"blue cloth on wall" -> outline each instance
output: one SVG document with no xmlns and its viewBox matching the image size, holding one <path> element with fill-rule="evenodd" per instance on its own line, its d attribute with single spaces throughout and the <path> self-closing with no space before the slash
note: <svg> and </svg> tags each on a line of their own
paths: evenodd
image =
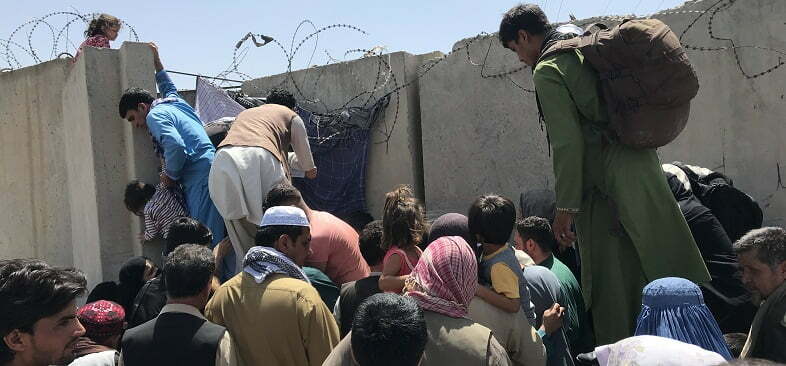
<svg viewBox="0 0 786 366">
<path fill-rule="evenodd" d="M 365 187 L 366 168 L 368 161 L 368 152 L 371 127 L 389 102 L 389 97 L 381 99 L 369 108 L 350 107 L 336 114 L 322 115 L 297 107 L 296 111 L 305 123 L 314 160 L 318 172 L 317 179 L 292 178 L 293 183 L 300 191 L 307 204 L 313 209 L 329 212 L 339 217 L 356 212 L 366 212 Z"/>
<path fill-rule="evenodd" d="M 698 346 L 710 351 L 718 353 L 728 361 L 732 358 L 719 327 L 716 321 L 704 302 L 702 292 L 697 285 L 686 279 L 674 277 L 669 277 L 656 280 L 647 285 L 643 290 L 642 309 L 637 319 L 637 324 L 635 336 L 644 335 L 651 335 L 669 338 Z"/>
</svg>

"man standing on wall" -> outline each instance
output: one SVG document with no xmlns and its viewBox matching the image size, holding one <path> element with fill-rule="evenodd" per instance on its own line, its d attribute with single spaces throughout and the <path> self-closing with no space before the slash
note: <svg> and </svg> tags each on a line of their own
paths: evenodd
<svg viewBox="0 0 786 366">
<path fill-rule="evenodd" d="M 125 91 L 119 103 L 119 115 L 137 128 L 144 128 L 149 131 L 163 156 L 165 168 L 161 175 L 161 182 L 166 188 L 179 183 L 183 185 L 189 215 L 208 227 L 213 234 L 213 246 L 225 237 L 224 221 L 210 198 L 208 190 L 208 177 L 215 153 L 215 149 L 207 135 L 199 118 L 191 106 L 180 97 L 175 86 L 164 69 L 160 59 L 157 46 L 153 43 L 149 43 L 153 52 L 157 83 L 162 98 L 156 99 L 152 93 L 140 88 L 130 88 Z"/>
<path fill-rule="evenodd" d="M 662 175 L 658 157 L 655 149 L 634 149 L 621 144 L 607 134 L 608 119 L 606 107 L 598 94 L 599 76 L 578 50 L 556 54 L 540 59 L 542 52 L 556 40 L 568 36 L 552 28 L 543 12 L 536 4 L 522 4 L 511 9 L 504 15 L 500 25 L 499 37 L 503 46 L 515 52 L 521 61 L 533 68 L 533 79 L 553 151 L 557 212 L 554 223 L 554 234 L 562 246 L 570 246 L 578 238 L 581 257 L 583 296 L 592 314 L 598 344 L 609 344 L 632 335 L 640 305 L 642 288 L 651 280 L 671 276 L 687 278 L 697 283 L 708 282 L 710 278 L 687 225 Z M 571 229 L 575 219 L 578 237 Z"/>
</svg>

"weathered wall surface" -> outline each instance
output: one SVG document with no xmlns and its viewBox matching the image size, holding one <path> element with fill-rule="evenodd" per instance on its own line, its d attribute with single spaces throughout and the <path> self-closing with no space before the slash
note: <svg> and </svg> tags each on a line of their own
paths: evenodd
<svg viewBox="0 0 786 366">
<path fill-rule="evenodd" d="M 722 171 L 734 179 L 735 185 L 750 194 L 760 202 L 764 211 L 765 225 L 786 225 L 786 195 L 779 171 L 786 161 L 786 150 L 783 143 L 786 139 L 786 99 L 786 65 L 761 77 L 748 79 L 739 68 L 751 76 L 778 64 L 779 57 L 786 62 L 786 55 L 763 49 L 746 47 L 733 50 L 713 51 L 689 51 L 689 56 L 701 82 L 701 90 L 692 105 L 691 119 L 685 131 L 675 142 L 661 149 L 660 154 L 664 162 L 679 160 Z M 756 46 L 786 52 L 786 24 L 782 21 L 786 10 L 786 2 L 779 0 L 752 0 L 733 3 L 728 9 L 718 11 L 713 19 L 712 27 L 715 37 L 732 39 L 736 46 Z M 708 19 L 712 13 L 708 13 L 685 34 L 684 43 L 700 47 L 720 47 L 731 46 L 730 41 L 714 40 L 710 37 Z M 698 14 L 665 15 L 660 18 L 680 34 Z M 713 2 L 688 3 L 678 10 L 706 10 Z"/>
<path fill-rule="evenodd" d="M 512 70 L 521 65 L 513 53 L 501 48 L 495 37 L 475 41 L 468 47 L 472 62 L 486 67 L 470 65 L 464 49 L 451 56 L 420 80 L 421 109 L 423 136 L 425 194 L 429 210 L 436 213 L 447 211 L 465 212 L 474 196 L 491 191 L 517 199 L 521 191 L 533 188 L 553 187 L 553 179 L 545 136 L 538 123 L 534 94 L 523 90 L 512 83 L 533 89 L 529 68 L 502 78 L 483 77 Z M 701 91 L 694 101 L 688 127 L 676 141 L 659 150 L 663 162 L 677 160 L 719 170 L 731 176 L 737 186 L 761 202 L 765 213 L 765 224 L 783 225 L 786 217 L 786 197 L 778 171 L 786 157 L 782 141 L 786 138 L 784 87 L 786 83 L 786 66 L 759 78 L 747 79 L 740 70 L 733 50 L 691 51 L 689 55 L 700 79 Z M 786 2 L 779 0 L 753 0 L 736 3 L 717 12 L 712 23 L 715 37 L 732 39 L 737 46 L 758 46 L 784 52 L 786 48 L 786 27 L 781 16 L 786 13 Z M 701 12 L 709 9 L 684 36 L 684 43 L 702 47 L 731 47 L 730 42 L 710 38 L 708 20 L 716 8 L 711 8 L 717 2 L 697 1 L 659 15 L 679 36 Z M 763 48 L 737 48 L 740 66 L 751 75 L 778 64 L 778 55 L 786 62 L 786 56 Z M 470 39 L 455 44 L 454 49 L 465 46 Z"/>
<path fill-rule="evenodd" d="M 71 211 L 68 196 L 66 158 L 63 153 L 65 145 L 64 132 L 67 126 L 61 101 L 61 93 L 65 87 L 68 70 L 70 66 L 66 60 L 56 60 L 12 72 L 0 73 L 0 126 L 4 132 L 0 136 L 0 186 L 0 208 L 0 258 L 34 257 L 44 258 L 57 265 L 73 265 L 73 258 L 71 240 Z"/>
<path fill-rule="evenodd" d="M 5 132 L 2 136 L 2 153 L 0 161 L 0 200 L 4 209 L 0 221 L 0 258 L 38 257 L 55 265 L 74 266 L 86 272 L 90 286 L 105 279 L 116 279 L 119 268 L 129 256 L 143 252 L 136 235 L 141 227 L 138 219 L 126 210 L 123 203 L 124 185 L 135 176 L 155 182 L 156 163 L 149 138 L 144 131 L 135 131 L 117 115 L 117 106 L 123 89 L 131 85 L 155 89 L 150 52 L 146 45 L 127 43 L 119 50 L 87 49 L 74 64 L 67 60 L 56 60 L 19 70 L 0 74 L 0 124 Z"/>
<path fill-rule="evenodd" d="M 74 65 L 63 59 L 0 74 L 0 258 L 37 257 L 56 265 L 74 265 L 87 273 L 91 286 L 104 279 L 116 279 L 120 264 L 133 254 L 160 252 L 160 247 L 146 245 L 144 249 L 135 236 L 141 229 L 140 220 L 126 210 L 121 199 L 125 184 L 134 177 L 155 183 L 157 164 L 147 132 L 134 130 L 117 116 L 117 104 L 122 91 L 131 85 L 155 90 L 151 53 L 145 44 L 126 43 L 118 50 L 88 49 Z M 454 46 L 458 50 L 415 81 L 425 63 L 440 54 L 416 55 L 398 52 L 383 56 L 384 64 L 376 56 L 249 81 L 243 85 L 244 93 L 262 97 L 275 85 L 291 88 L 293 76 L 304 95 L 298 95 L 301 102 L 317 112 L 365 104 L 412 80 L 409 87 L 399 90 L 376 125 L 370 151 L 366 181 L 368 206 L 375 217 L 381 216 L 384 193 L 399 183 L 413 184 L 432 216 L 448 211 L 465 212 L 475 196 L 492 191 L 517 200 L 522 190 L 554 187 L 546 135 L 538 121 L 529 68 L 516 71 L 522 66 L 511 52 L 501 48 L 494 37 L 460 41 Z M 659 150 L 663 162 L 678 161 L 718 169 L 734 179 L 737 186 L 749 193 L 763 204 L 766 225 L 785 225 L 786 201 L 780 167 L 786 162 L 786 66 L 756 78 L 749 77 L 786 60 L 786 25 L 780 15 L 786 14 L 786 2 L 780 0 L 752 0 L 734 3 L 716 12 L 716 2 L 696 1 L 657 16 L 667 22 L 679 36 L 701 14 L 682 40 L 697 47 L 731 47 L 730 40 L 712 39 L 708 18 L 712 18 L 713 37 L 730 39 L 741 48 L 688 52 L 702 84 L 687 129 L 675 142 Z M 391 76 L 388 79 L 385 64 L 390 64 Z"/>
<path fill-rule="evenodd" d="M 544 188 L 553 185 L 545 132 L 541 130 L 534 95 L 520 87 L 533 88 L 528 68 L 503 77 L 487 77 L 496 74 L 509 72 L 522 67 L 514 54 L 501 48 L 495 36 L 476 39 L 460 41 L 454 47 L 454 53 L 437 65 L 420 80 L 421 110 L 421 122 L 423 133 L 423 156 L 426 203 L 431 217 L 447 212 L 466 213 L 473 199 L 479 195 L 492 192 L 504 195 L 516 201 L 523 189 Z M 486 69 L 482 69 L 474 64 L 483 62 L 486 50 L 490 50 Z M 473 63 L 468 62 L 467 49 Z"/>
<path fill-rule="evenodd" d="M 302 106 L 320 113 L 345 106 L 362 106 L 369 100 L 368 107 L 378 98 L 415 77 L 416 69 L 427 59 L 437 54 L 415 56 L 404 52 L 396 52 L 382 56 L 385 62 L 380 62 L 379 57 L 371 57 L 314 68 L 296 71 L 291 74 L 282 74 L 254 80 L 244 83 L 243 90 L 247 95 L 264 97 L 272 87 L 284 87 L 293 92 Z M 421 199 L 424 194 L 421 152 L 421 136 L 419 120 L 420 102 L 417 83 L 393 95 L 390 104 L 375 125 L 369 152 L 366 179 L 366 198 L 370 213 L 379 219 L 384 203 L 384 194 L 398 184 L 411 184 Z M 393 75 L 388 79 L 385 75 L 377 79 L 380 70 L 387 75 L 387 62 Z M 300 95 L 292 85 L 292 77 L 304 95 Z"/>
</svg>

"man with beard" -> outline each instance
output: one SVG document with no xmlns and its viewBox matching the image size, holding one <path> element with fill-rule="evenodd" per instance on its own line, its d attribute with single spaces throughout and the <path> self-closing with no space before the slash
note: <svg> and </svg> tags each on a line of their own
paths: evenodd
<svg viewBox="0 0 786 366">
<path fill-rule="evenodd" d="M 786 344 L 786 230 L 778 227 L 765 227 L 765 228 L 753 230 L 744 236 L 734 244 L 734 249 L 738 256 L 740 265 L 742 269 L 742 277 L 744 284 L 752 290 L 754 299 L 761 303 L 755 317 L 746 343 L 739 358 L 760 358 L 782 363 L 786 362 L 786 349 L 782 346 Z"/>
<path fill-rule="evenodd" d="M 54 268 L 42 261 L 33 259 L 0 260 L 0 335 L 3 339 L 0 343 L 0 365 L 27 366 L 67 365 L 74 359 L 74 349 L 78 339 L 85 334 L 85 329 L 77 319 L 76 297 L 83 295 L 86 290 L 86 281 L 82 272 L 69 268 Z"/>
</svg>

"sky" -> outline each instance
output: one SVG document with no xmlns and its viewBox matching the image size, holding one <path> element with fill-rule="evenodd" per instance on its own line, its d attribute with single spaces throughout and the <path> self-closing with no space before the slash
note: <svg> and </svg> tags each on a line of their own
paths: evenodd
<svg viewBox="0 0 786 366">
<path fill-rule="evenodd" d="M 320 32 L 317 44 L 314 37 L 307 41 L 293 59 L 293 69 L 326 64 L 331 58 L 343 61 L 360 57 L 357 53 L 345 55 L 346 50 L 383 46 L 387 52 L 402 51 L 419 54 L 435 51 L 449 52 L 455 42 L 484 32 L 493 33 L 498 29 L 501 14 L 519 2 L 515 0 L 452 1 L 434 0 L 364 1 L 349 0 L 319 1 L 206 1 L 202 0 L 141 2 L 133 1 L 71 1 L 38 0 L 15 2 L 12 11 L 0 12 L 0 39 L 7 39 L 17 27 L 30 20 L 58 11 L 76 11 L 80 13 L 104 12 L 119 17 L 135 29 L 141 42 L 155 41 L 166 69 L 212 76 L 219 74 L 231 64 L 234 45 L 248 32 L 272 36 L 289 48 L 295 31 L 301 21 L 310 20 L 318 28 L 336 24 L 348 24 L 364 30 L 367 34 L 343 28 Z M 535 0 L 544 10 L 551 22 L 566 21 L 571 13 L 579 19 L 600 15 L 649 14 L 680 5 L 684 0 Z M 286 72 L 287 60 L 282 51 L 272 44 L 259 48 L 249 48 L 239 70 L 254 78 Z M 33 45 L 39 54 L 49 54 L 52 48 L 51 32 L 42 25 L 32 36 Z M 69 31 L 72 52 L 82 42 L 82 22 L 73 24 Z M 196 80 L 192 77 L 178 76 L 173 79 L 180 89 L 192 89 Z M 71 18 L 61 15 L 48 18 L 58 31 Z M 127 26 L 111 46 L 118 49 L 123 41 L 132 39 Z M 306 23 L 296 37 L 295 45 L 315 29 Z M 16 42 L 26 44 L 29 27 L 12 38 Z M 33 63 L 21 50 L 14 53 L 26 66 Z M 7 67 L 5 57 L 0 53 L 0 68 Z M 231 75 L 232 79 L 240 79 L 239 75 Z"/>
</svg>

